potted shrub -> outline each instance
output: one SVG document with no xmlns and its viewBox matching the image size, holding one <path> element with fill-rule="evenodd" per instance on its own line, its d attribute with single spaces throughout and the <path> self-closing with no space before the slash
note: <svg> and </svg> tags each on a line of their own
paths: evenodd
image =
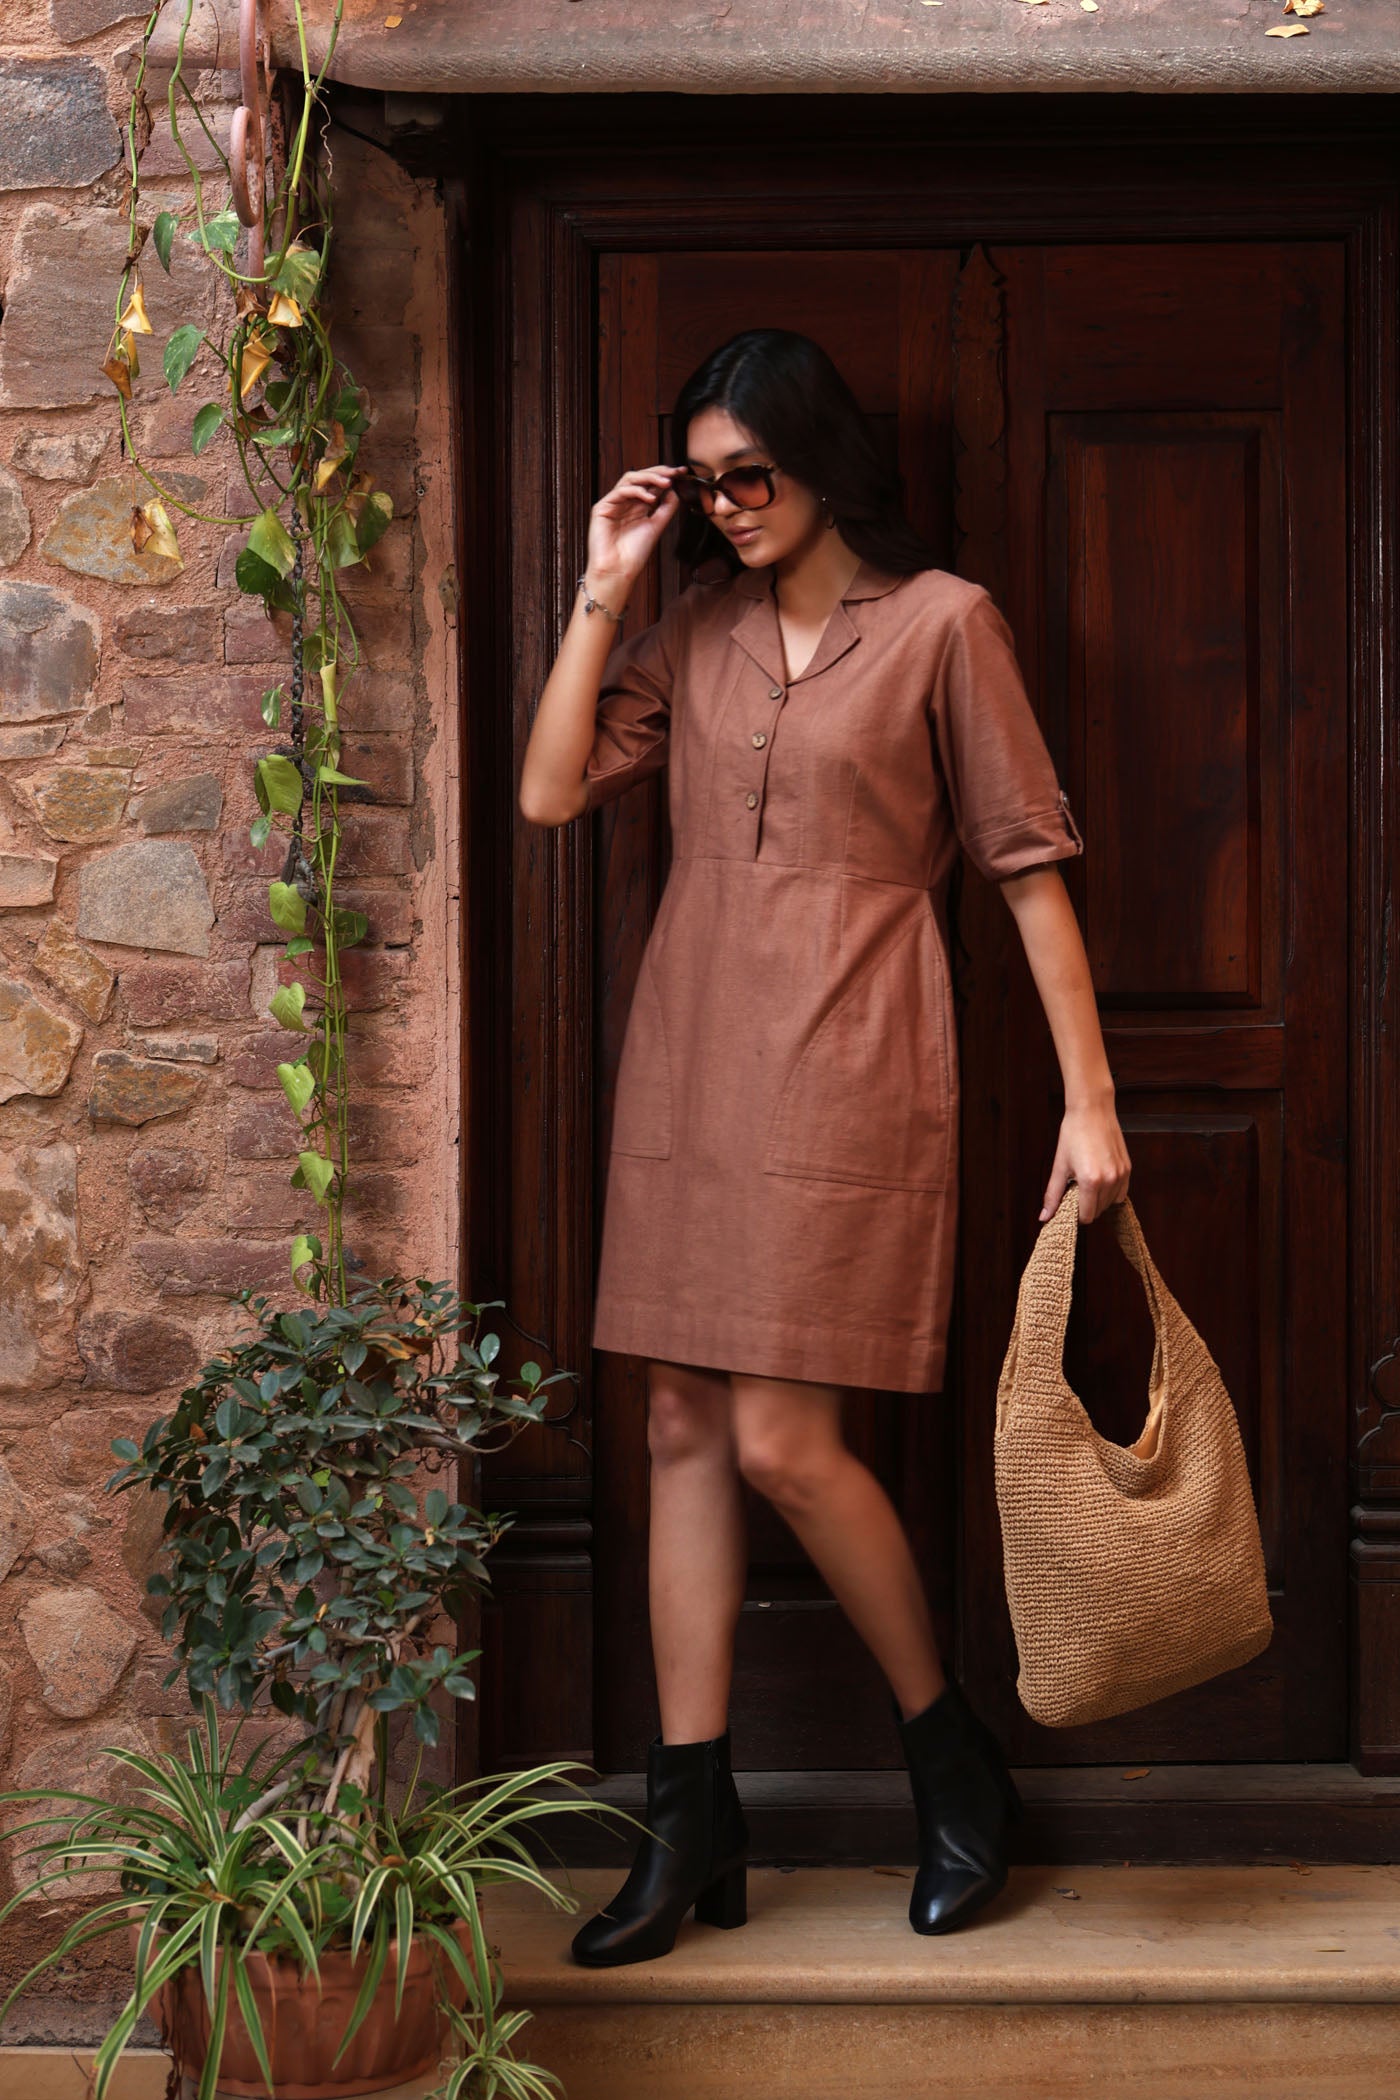
<svg viewBox="0 0 1400 2100">
<path fill-rule="evenodd" d="M 163 1568 L 147 1584 L 164 1603 L 163 1631 L 201 1717 L 183 1756 L 109 1752 L 135 1789 L 124 1802 L 56 1790 L 9 1792 L 0 1803 L 20 1817 L 7 1835 L 35 1858 L 37 1876 L 0 1910 L 0 1926 L 35 1889 L 53 1897 L 104 1869 L 118 1884 L 77 1919 L 11 1992 L 0 2017 L 34 1978 L 103 1934 L 130 1933 L 135 1971 L 131 1993 L 99 2049 L 93 2100 L 99 2100 L 142 2012 L 152 2011 L 180 2070 L 198 2071 L 200 2100 L 221 2089 L 286 2099 L 389 2087 L 452 2053 L 446 2100 L 491 2095 L 543 2096 L 557 2080 L 513 2053 L 526 2012 L 500 2013 L 501 1979 L 483 1926 L 481 1890 L 512 1880 L 571 1910 L 575 1902 L 540 1871 L 521 1833 L 549 1815 L 595 1807 L 564 1761 L 451 1786 L 423 1785 L 417 1764 L 439 1737 L 439 1706 L 474 1695 L 466 1655 L 438 1636 L 486 1573 L 483 1559 L 509 1519 L 483 1516 L 438 1481 L 539 1418 L 553 1382 L 528 1362 L 510 1392 L 493 1369 L 498 1337 L 479 1333 L 482 1311 L 443 1285 L 389 1279 L 354 1292 L 347 1302 L 282 1312 L 245 1291 L 254 1328 L 206 1366 L 170 1416 L 153 1421 L 141 1442 L 118 1440 L 114 1493 L 142 1487 L 165 1497 Z M 390 1779 L 390 1724 L 415 1747 L 414 1770 L 398 1785 Z M 251 1715 L 259 1724 L 251 1754 L 234 1755 Z M 221 1739 L 218 1707 L 241 1712 L 230 1739 Z"/>
</svg>

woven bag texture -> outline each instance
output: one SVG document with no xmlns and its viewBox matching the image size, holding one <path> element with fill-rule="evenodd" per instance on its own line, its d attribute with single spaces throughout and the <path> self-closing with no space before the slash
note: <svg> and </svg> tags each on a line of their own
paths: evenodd
<svg viewBox="0 0 1400 2100">
<path fill-rule="evenodd" d="M 1054 1215 L 1043 1224 L 1019 1285 L 1015 1319 L 998 1386 L 994 1454 L 1007 1596 L 1019 1657 L 1017 1692 L 1026 1711 L 1042 1724 L 1068 1727 L 1139 1707 L 1243 1664 L 1266 1648 L 1273 1632 L 1257 1516 L 1235 1411 L 1215 1361 L 1157 1272 L 1128 1198 L 1110 1209 L 1118 1243 L 1143 1282 L 1155 1329 L 1147 1422 L 1132 1446 L 1103 1439 L 1063 1374 L 1063 1351 L 1079 1223 L 1077 1184 L 1070 1183 Z"/>
</svg>

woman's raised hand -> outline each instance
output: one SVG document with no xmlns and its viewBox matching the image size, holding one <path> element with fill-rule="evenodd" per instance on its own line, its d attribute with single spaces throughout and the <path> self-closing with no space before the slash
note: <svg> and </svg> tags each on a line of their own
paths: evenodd
<svg viewBox="0 0 1400 2100">
<path fill-rule="evenodd" d="M 681 467 L 660 465 L 626 472 L 591 509 L 587 547 L 587 576 L 591 587 L 597 591 L 614 582 L 629 588 L 645 568 L 661 536 L 680 506 L 671 484 Z"/>
</svg>

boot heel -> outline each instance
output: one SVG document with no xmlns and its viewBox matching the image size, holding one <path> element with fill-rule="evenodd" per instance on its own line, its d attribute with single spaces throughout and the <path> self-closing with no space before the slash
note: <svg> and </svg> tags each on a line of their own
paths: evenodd
<svg viewBox="0 0 1400 2100">
<path fill-rule="evenodd" d="M 696 1922 L 731 1930 L 747 1923 L 746 1866 L 742 1861 L 718 1878 L 699 1894 L 695 1902 L 694 1915 Z"/>
</svg>

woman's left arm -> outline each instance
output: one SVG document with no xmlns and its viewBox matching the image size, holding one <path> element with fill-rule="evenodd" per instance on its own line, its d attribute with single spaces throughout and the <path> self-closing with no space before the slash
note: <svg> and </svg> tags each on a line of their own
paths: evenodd
<svg viewBox="0 0 1400 2100">
<path fill-rule="evenodd" d="M 1040 1220 L 1053 1215 L 1070 1180 L 1079 1184 L 1079 1218 L 1087 1223 L 1127 1195 L 1131 1164 L 1115 1108 L 1115 1089 L 1103 1041 L 1089 963 L 1075 911 L 1056 865 L 1039 865 L 998 883 L 1013 914 L 1054 1041 L 1063 1080 L 1065 1111 Z"/>
</svg>

